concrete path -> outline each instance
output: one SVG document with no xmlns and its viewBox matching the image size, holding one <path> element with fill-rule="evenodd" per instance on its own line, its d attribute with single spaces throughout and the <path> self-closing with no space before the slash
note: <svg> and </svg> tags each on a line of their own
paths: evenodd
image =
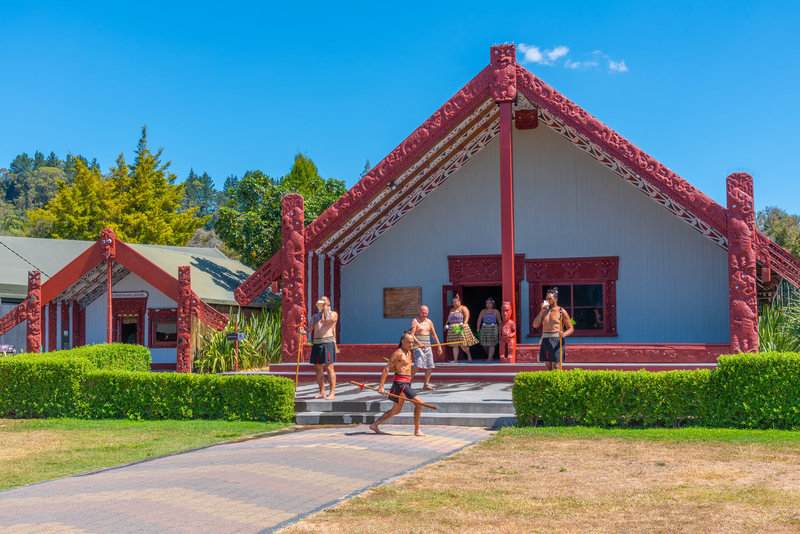
<svg viewBox="0 0 800 534">
<path fill-rule="evenodd" d="M 58 533 L 62 534 L 143 533 L 245 533 L 272 532 L 308 514 L 331 506 L 345 498 L 432 461 L 446 456 L 490 436 L 491 430 L 476 428 L 425 426 L 427 438 L 413 436 L 413 427 L 381 425 L 391 435 L 376 435 L 363 426 L 313 429 L 221 445 L 90 474 L 64 478 L 0 493 L 0 533 Z"/>
</svg>

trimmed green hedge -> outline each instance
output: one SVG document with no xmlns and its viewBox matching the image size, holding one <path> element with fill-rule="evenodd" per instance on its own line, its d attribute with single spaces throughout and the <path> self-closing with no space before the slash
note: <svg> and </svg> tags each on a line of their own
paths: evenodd
<svg viewBox="0 0 800 534">
<path fill-rule="evenodd" d="M 239 375 L 227 376 L 200 374 L 168 373 L 150 373 L 115 371 L 94 371 L 86 374 L 82 380 L 81 402 L 85 407 L 87 416 L 91 418 L 170 419 L 215 419 L 261 421 L 290 421 L 294 416 L 294 383 L 286 378 L 258 375 Z"/>
<path fill-rule="evenodd" d="M 271 376 L 247 375 L 226 376 L 144 372 L 124 369 L 144 367 L 144 359 L 139 351 L 124 350 L 126 346 L 97 345 L 46 354 L 25 354 L 0 358 L 0 417 L 24 418 L 59 417 L 154 419 L 213 419 L 271 421 L 290 421 L 294 415 L 294 383 L 289 379 Z M 147 369 L 150 361 L 149 351 L 141 346 L 147 353 Z"/>
<path fill-rule="evenodd" d="M 800 429 L 800 353 L 761 353 L 720 356 L 716 370 L 651 372 L 597 371 L 572 370 L 565 372 L 542 372 L 520 373 L 516 376 L 513 391 L 513 399 L 518 421 L 524 425 L 572 425 L 614 427 L 637 426 L 641 427 L 678 426 L 686 424 L 721 427 Z"/>
<path fill-rule="evenodd" d="M 729 356 L 721 356 L 711 382 L 714 395 L 710 402 L 712 421 L 715 425 L 757 429 L 800 429 L 800 353 L 783 353 L 765 352 L 754 354 L 741 354 Z"/>
<path fill-rule="evenodd" d="M 100 344 L 84 346 L 68 350 L 56 351 L 46 354 L 54 358 L 73 357 L 81 357 L 90 360 L 97 369 L 111 369 L 150 372 L 151 356 L 149 349 L 140 345 L 117 343 L 110 344 Z"/>
</svg>

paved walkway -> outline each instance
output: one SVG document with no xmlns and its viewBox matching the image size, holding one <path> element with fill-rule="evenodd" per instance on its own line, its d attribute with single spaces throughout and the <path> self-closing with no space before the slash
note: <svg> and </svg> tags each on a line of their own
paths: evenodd
<svg viewBox="0 0 800 534">
<path fill-rule="evenodd" d="M 95 533 L 256 533 L 280 528 L 304 515 L 330 506 L 346 497 L 488 437 L 492 431 L 479 428 L 428 426 L 422 428 L 428 438 L 413 437 L 413 427 L 381 425 L 391 435 L 376 435 L 363 426 L 314 429 L 226 444 L 91 474 L 55 480 L 31 486 L 0 492 L 0 533 Z"/>
</svg>

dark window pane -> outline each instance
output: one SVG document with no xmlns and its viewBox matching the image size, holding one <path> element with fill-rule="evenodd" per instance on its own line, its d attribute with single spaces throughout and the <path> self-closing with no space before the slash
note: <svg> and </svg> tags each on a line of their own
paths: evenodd
<svg viewBox="0 0 800 534">
<path fill-rule="evenodd" d="M 160 322 L 155 324 L 155 341 L 160 342 L 168 342 L 177 340 L 177 322 Z"/>
<path fill-rule="evenodd" d="M 603 305 L 602 298 L 602 294 L 603 284 L 592 284 L 582 285 L 574 284 L 574 306 L 579 307 L 591 306 L 596 307 Z"/>
<path fill-rule="evenodd" d="M 595 330 L 604 331 L 604 320 L 603 309 L 599 307 L 594 308 L 574 308 L 575 330 Z"/>
<path fill-rule="evenodd" d="M 557 288 L 559 293 L 558 298 L 558 303 L 560 307 L 570 308 L 572 305 L 572 287 L 569 285 L 551 285 L 543 285 L 542 290 L 542 300 L 546 300 L 546 295 L 548 290 L 553 288 Z"/>
</svg>

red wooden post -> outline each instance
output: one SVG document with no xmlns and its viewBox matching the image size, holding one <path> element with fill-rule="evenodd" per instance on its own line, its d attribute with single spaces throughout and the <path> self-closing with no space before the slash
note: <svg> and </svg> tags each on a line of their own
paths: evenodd
<svg viewBox="0 0 800 534">
<path fill-rule="evenodd" d="M 305 325 L 305 289 L 304 285 L 305 255 L 304 198 L 296 193 L 284 196 L 282 203 L 282 345 L 281 362 L 285 363 L 294 362 L 297 356 L 301 339 L 298 329 Z"/>
<path fill-rule="evenodd" d="M 41 296 L 41 275 L 39 271 L 29 271 L 27 305 L 26 344 L 26 352 L 31 353 L 39 353 L 42 347 L 41 332 L 42 323 Z"/>
<path fill-rule="evenodd" d="M 324 281 L 323 291 L 323 295 L 332 298 L 331 285 L 332 285 L 331 278 L 331 256 L 326 254 L 324 261 L 324 273 L 323 277 Z"/>
<path fill-rule="evenodd" d="M 727 216 L 729 283 L 730 342 L 732 353 L 747 352 L 757 352 L 759 347 L 757 306 L 756 259 L 756 234 L 752 176 L 746 173 L 735 173 L 728 176 L 726 181 L 727 197 Z"/>
<path fill-rule="evenodd" d="M 501 214 L 502 272 L 502 300 L 511 304 L 511 320 L 516 320 L 515 278 L 514 223 L 512 131 L 512 102 L 516 96 L 516 65 L 514 45 L 493 46 L 490 50 L 492 71 L 492 79 L 490 83 L 490 92 L 493 99 L 498 103 L 500 112 L 500 158 Z M 501 361 L 512 364 L 515 360 L 515 347 L 512 347 L 507 358 L 501 357 Z"/>
<path fill-rule="evenodd" d="M 311 312 L 316 314 L 316 303 L 319 299 L 319 257 L 312 252 L 311 260 L 312 262 L 311 287 L 312 302 L 311 303 Z"/>
<path fill-rule="evenodd" d="M 341 273 L 341 262 L 338 257 L 334 257 L 334 285 L 333 290 L 334 310 L 340 317 L 340 309 L 341 289 L 340 285 Z M 336 342 L 340 344 L 341 325 L 341 321 L 337 324 L 336 333 Z"/>
<path fill-rule="evenodd" d="M 191 373 L 191 312 L 192 304 L 191 275 L 189 266 L 181 266 L 179 269 L 179 295 L 177 315 L 178 341 L 176 368 L 176 372 Z"/>
<path fill-rule="evenodd" d="M 47 351 L 50 352 L 57 350 L 57 339 L 58 335 L 57 320 L 57 302 L 51 301 L 48 305 L 48 336 Z"/>
<path fill-rule="evenodd" d="M 116 238 L 112 229 L 108 228 L 104 228 L 101 233 L 101 247 L 103 252 L 103 256 L 107 263 L 107 343 L 113 343 L 112 334 L 113 309 L 112 300 L 112 281 L 113 261 L 116 256 Z"/>
<path fill-rule="evenodd" d="M 234 321 L 234 330 L 237 334 L 237 338 L 234 343 L 235 354 L 234 361 L 234 371 L 237 372 L 239 371 L 238 360 L 238 313 Z"/>
</svg>

